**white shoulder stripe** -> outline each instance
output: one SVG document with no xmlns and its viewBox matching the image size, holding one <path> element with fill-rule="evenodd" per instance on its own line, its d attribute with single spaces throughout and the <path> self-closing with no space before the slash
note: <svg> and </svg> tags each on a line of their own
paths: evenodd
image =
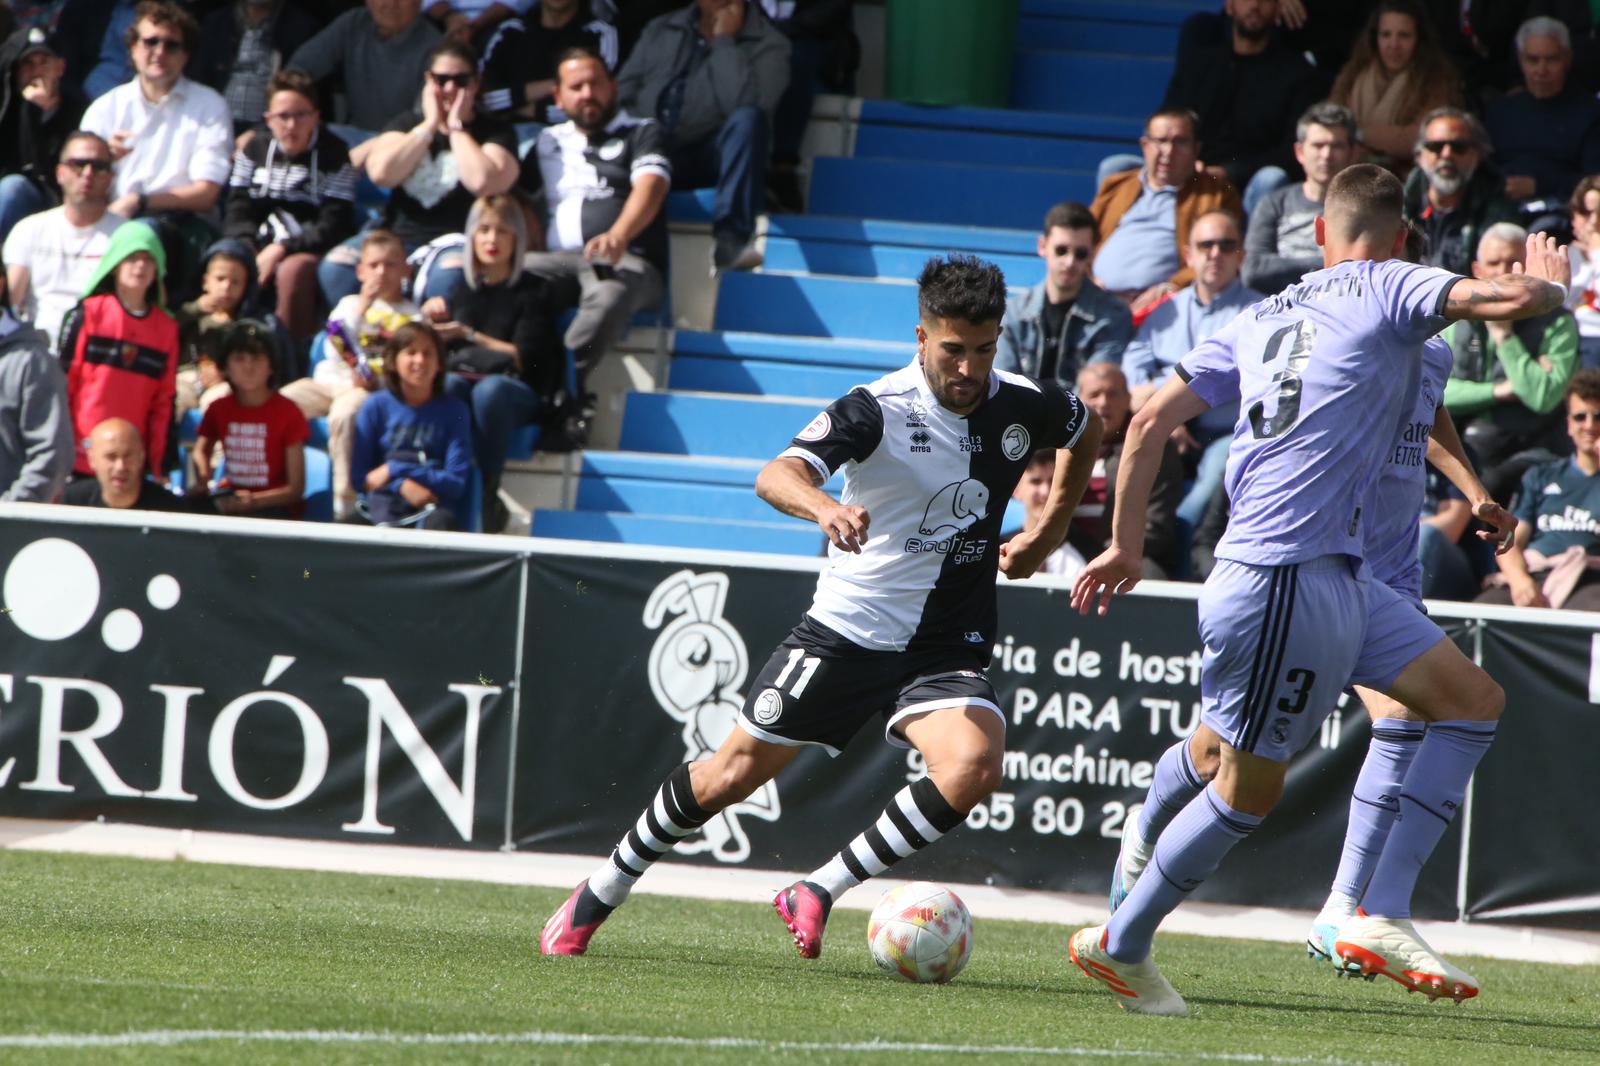
<svg viewBox="0 0 1600 1066">
<path fill-rule="evenodd" d="M 996 369 L 992 369 L 991 373 L 999 380 L 1004 383 L 1026 388 L 1038 393 L 1042 393 L 1042 389 L 1031 379 L 1022 375 Z"/>
</svg>

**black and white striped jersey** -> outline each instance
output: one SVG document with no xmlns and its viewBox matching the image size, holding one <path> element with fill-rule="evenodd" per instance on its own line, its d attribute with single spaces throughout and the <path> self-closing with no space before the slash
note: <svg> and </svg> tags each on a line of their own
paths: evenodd
<svg viewBox="0 0 1600 1066">
<path fill-rule="evenodd" d="M 651 173 L 671 181 L 671 169 L 658 123 L 619 111 L 601 132 L 591 137 L 571 121 L 543 129 L 521 170 L 521 184 L 529 192 L 544 199 L 547 245 L 551 251 L 580 251 L 589 239 L 609 229 L 620 215 L 638 176 Z M 663 209 L 629 247 L 665 273 L 667 268 L 665 214 Z"/>
<path fill-rule="evenodd" d="M 988 653 L 994 642 L 996 621 L 995 589 L 1002 514 L 1034 451 L 1047 447 L 1066 448 L 1077 442 L 1088 416 L 1078 396 L 1055 382 L 1041 383 L 1019 375 L 993 370 L 987 398 L 966 417 L 942 408 L 930 389 L 919 361 L 853 390 L 830 405 L 796 436 L 783 455 L 803 459 L 824 479 L 844 467 L 843 503 L 866 507 L 870 521 L 867 542 L 858 555 L 829 546 L 829 564 L 820 577 L 809 616 L 866 649 L 896 650 L 942 644 L 967 645 Z"/>
<path fill-rule="evenodd" d="M 581 0 L 578 9 L 564 26 L 552 29 L 543 26 L 536 4 L 520 16 L 501 21 L 480 44 L 481 109 L 497 113 L 519 111 L 528 103 L 526 85 L 556 77 L 555 62 L 568 48 L 583 47 L 593 51 L 614 75 L 619 65 L 620 53 L 614 10 L 610 3 Z M 542 122 L 564 118 L 549 97 L 539 100 L 533 117 Z"/>
</svg>

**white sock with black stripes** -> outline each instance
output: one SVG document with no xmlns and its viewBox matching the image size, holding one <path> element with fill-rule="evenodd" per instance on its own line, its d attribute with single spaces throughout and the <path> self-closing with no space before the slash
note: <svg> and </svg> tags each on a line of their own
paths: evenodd
<svg viewBox="0 0 1600 1066">
<path fill-rule="evenodd" d="M 940 793 L 931 779 L 924 777 L 898 792 L 875 823 L 823 866 L 805 879 L 826 891 L 831 901 L 850 888 L 872 877 L 883 874 L 895 864 L 933 843 L 963 823 L 967 814 L 953 808 Z"/>
<path fill-rule="evenodd" d="M 651 805 L 645 809 L 634 826 L 618 844 L 608 860 L 588 878 L 588 888 L 607 908 L 615 908 L 626 900 L 632 887 L 648 868 L 670 851 L 681 839 L 695 832 L 715 815 L 702 809 L 694 797 L 690 782 L 689 764 L 685 763 L 674 768 L 664 781 Z"/>
</svg>

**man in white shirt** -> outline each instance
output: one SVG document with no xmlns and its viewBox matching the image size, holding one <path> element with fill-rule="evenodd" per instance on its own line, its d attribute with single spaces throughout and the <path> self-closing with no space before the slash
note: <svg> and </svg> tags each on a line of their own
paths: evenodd
<svg viewBox="0 0 1600 1066">
<path fill-rule="evenodd" d="M 116 166 L 110 211 L 128 218 L 148 218 L 166 246 L 169 271 L 180 282 L 195 264 L 185 264 L 175 255 L 182 246 L 181 231 L 202 224 L 194 216 L 211 212 L 230 173 L 233 140 L 231 112 L 221 94 L 182 76 L 198 38 L 198 26 L 189 14 L 167 0 L 147 0 L 139 5 L 127 40 L 136 77 L 95 99 L 84 115 L 81 128 L 99 134 L 109 143 Z"/>
<path fill-rule="evenodd" d="M 60 154 L 55 175 L 64 195 L 62 206 L 24 217 L 12 230 L 4 245 L 7 285 L 16 315 L 46 333 L 54 350 L 61 320 L 82 295 L 113 233 L 126 219 L 108 212 L 112 165 L 111 149 L 99 136 L 81 131 L 69 137 Z"/>
</svg>

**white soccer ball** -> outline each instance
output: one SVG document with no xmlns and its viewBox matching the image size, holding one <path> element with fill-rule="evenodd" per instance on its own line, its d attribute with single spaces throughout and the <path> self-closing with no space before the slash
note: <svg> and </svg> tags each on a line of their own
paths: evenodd
<svg viewBox="0 0 1600 1066">
<path fill-rule="evenodd" d="M 961 899 L 946 886 L 920 880 L 885 892 L 869 918 L 868 937 L 871 954 L 880 968 L 903 979 L 919 983 L 944 983 L 953 979 L 964 967 L 971 953 L 973 933 L 971 913 Z"/>
</svg>

